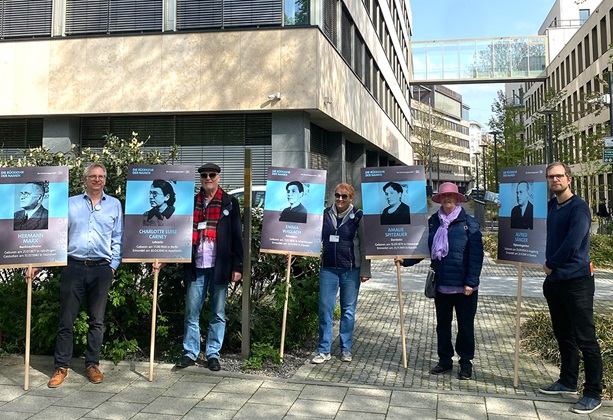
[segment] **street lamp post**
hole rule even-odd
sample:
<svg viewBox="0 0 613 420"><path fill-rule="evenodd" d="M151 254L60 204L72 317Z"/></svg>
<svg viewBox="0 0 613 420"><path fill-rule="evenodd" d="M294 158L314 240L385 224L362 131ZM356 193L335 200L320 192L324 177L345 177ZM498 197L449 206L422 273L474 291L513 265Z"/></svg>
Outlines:
<svg viewBox="0 0 613 420"><path fill-rule="evenodd" d="M440 155L438 154L436 154L437 164L437 189L441 188L440 187Z"/></svg>
<svg viewBox="0 0 613 420"><path fill-rule="evenodd" d="M487 145L483 144L479 146L483 149L482 151L483 159L482 157L483 169L483 186L484 192L487 191L486 176L486 149Z"/></svg>
<svg viewBox="0 0 613 420"><path fill-rule="evenodd" d="M480 152L476 152L474 153L475 157L475 161L476 177L476 188L478 192L479 190L479 165L478 158L480 154Z"/></svg>
<svg viewBox="0 0 613 420"><path fill-rule="evenodd" d="M552 163L554 158L553 155L553 137L552 120L552 116L558 112L555 110L544 110L540 113L547 115L548 122L547 127L548 125L548 163L550 164Z"/></svg>
<svg viewBox="0 0 613 420"><path fill-rule="evenodd" d="M498 168L497 155L497 136L502 133L499 131L494 131L490 132L494 137L494 158L495 180L495 192L499 192Z"/></svg>

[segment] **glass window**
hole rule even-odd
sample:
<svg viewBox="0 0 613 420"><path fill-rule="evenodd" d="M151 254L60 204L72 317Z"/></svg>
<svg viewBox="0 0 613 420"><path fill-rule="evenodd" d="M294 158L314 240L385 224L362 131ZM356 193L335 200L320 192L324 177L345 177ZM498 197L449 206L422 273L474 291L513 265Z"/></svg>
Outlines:
<svg viewBox="0 0 613 420"><path fill-rule="evenodd" d="M580 24L582 24L589 18L590 14L590 10L588 9L580 9L579 12Z"/></svg>
<svg viewBox="0 0 613 420"><path fill-rule="evenodd" d="M290 25L298 25L309 24L309 4L310 0L284 0L284 24L289 26Z"/></svg>

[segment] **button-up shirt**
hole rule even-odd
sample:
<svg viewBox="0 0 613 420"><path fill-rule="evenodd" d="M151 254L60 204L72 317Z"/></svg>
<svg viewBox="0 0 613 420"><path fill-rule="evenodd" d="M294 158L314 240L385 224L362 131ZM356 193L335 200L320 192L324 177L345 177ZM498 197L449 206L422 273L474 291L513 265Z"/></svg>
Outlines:
<svg viewBox="0 0 613 420"><path fill-rule="evenodd" d="M123 219L122 208L119 200L103 193L102 199L96 206L92 206L91 199L85 194L70 197L68 203L68 256L80 260L98 260L103 259L108 260L112 269L116 270L121 261L122 251Z"/></svg>

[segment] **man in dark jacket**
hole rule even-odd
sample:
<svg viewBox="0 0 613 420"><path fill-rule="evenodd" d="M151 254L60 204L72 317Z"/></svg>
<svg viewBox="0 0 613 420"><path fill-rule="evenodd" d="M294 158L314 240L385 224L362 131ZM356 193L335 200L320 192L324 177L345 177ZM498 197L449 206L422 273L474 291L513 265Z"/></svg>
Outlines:
<svg viewBox="0 0 613 420"><path fill-rule="evenodd" d="M242 279L243 261L242 228L238 201L229 195L219 187L219 175L222 169L214 163L206 163L198 169L201 179L201 188L195 199L192 243L193 247L191 264L185 266L185 279L187 287L183 343L184 355L175 367L182 368L194 365L200 353L200 328L199 323L200 315L208 289L211 308L211 316L206 342L205 356L209 370L217 371L221 369L219 361L225 330L225 307L228 284Z"/></svg>
<svg viewBox="0 0 613 420"><path fill-rule="evenodd" d="M576 395L581 351L584 360L585 380L583 396L570 410L576 413L588 414L601 407L602 379L603 374L602 357L596 336L593 312L593 304L595 285L589 254L591 215L588 205L570 190L572 178L569 166L563 163L556 162L549 165L546 170L547 185L556 196L548 202L546 256L546 260L543 266L546 277L543 286L543 292L548 304L554 333L558 342L561 359L560 375L558 380L552 384L540 387L539 392L550 395Z"/></svg>

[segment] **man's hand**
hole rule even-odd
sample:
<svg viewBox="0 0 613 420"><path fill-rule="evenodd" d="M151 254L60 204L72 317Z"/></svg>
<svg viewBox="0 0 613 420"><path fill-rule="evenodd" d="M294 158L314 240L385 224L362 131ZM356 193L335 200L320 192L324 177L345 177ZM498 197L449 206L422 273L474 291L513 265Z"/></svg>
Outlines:
<svg viewBox="0 0 613 420"><path fill-rule="evenodd" d="M242 278L242 273L240 272L234 271L232 274L232 282L237 282L241 280Z"/></svg>
<svg viewBox="0 0 613 420"><path fill-rule="evenodd" d="M369 277L361 276L360 279L361 282L363 283L369 280L371 278Z"/></svg>
<svg viewBox="0 0 613 420"><path fill-rule="evenodd" d="M474 291L472 287L465 285L464 287L464 291L463 293L467 296L471 295L473 292Z"/></svg>
<svg viewBox="0 0 613 420"><path fill-rule="evenodd" d="M36 267L31 267L26 270L25 276L26 282L30 282L31 281L40 273L40 269Z"/></svg>
<svg viewBox="0 0 613 420"><path fill-rule="evenodd" d="M552 275L550 274L554 271L553 270L547 267L546 262L543 265L543 269L546 275L547 276Z"/></svg>

